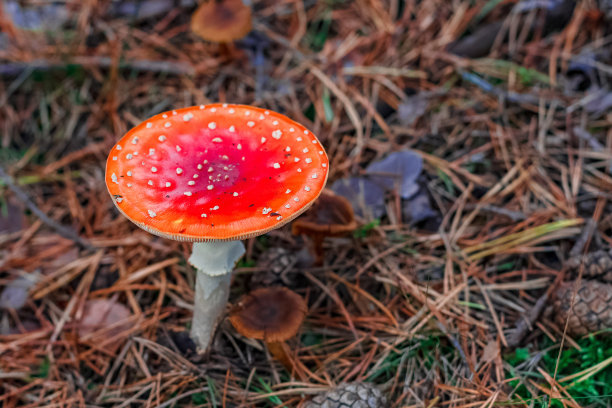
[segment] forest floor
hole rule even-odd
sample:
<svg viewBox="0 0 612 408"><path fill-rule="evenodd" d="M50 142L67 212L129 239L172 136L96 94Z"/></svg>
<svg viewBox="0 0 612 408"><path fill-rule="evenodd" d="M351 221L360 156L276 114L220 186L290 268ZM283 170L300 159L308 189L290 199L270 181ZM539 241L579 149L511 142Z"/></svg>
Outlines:
<svg viewBox="0 0 612 408"><path fill-rule="evenodd" d="M125 407L130 406L291 407L337 384L356 381L373 383L386 395L390 407L611 407L612 395L612 340L608 329L576 335L550 311L555 290L562 282L573 282L566 266L569 257L609 247L612 242L612 90L612 6L606 1L455 0L253 1L253 31L230 46L203 41L191 32L189 23L196 6L191 0L4 1L0 15L0 405L7 407ZM359 227L344 236L324 239L322 264L314 264L310 238L292 234L290 225L246 242L247 252L236 268L228 308L258 286L282 285L304 297L310 308L298 335L289 341L292 373L273 358L262 341L244 338L225 320L220 324L211 354L198 356L188 336L193 300L194 272L187 262L191 245L157 237L138 228L117 211L105 187L104 170L109 149L128 130L150 116L170 109L214 102L249 104L281 112L308 127L326 148L330 161L328 187L350 199ZM387 165L395 153L396 182L372 184L372 167Z"/></svg>

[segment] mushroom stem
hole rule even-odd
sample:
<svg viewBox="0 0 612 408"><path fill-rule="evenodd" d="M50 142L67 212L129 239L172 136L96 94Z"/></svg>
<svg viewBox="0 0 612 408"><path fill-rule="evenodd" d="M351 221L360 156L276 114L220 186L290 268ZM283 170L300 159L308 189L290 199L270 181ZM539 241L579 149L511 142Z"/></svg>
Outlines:
<svg viewBox="0 0 612 408"><path fill-rule="evenodd" d="M282 342L266 342L269 351L285 368L291 375L294 370L294 366L287 349L288 347L284 341Z"/></svg>
<svg viewBox="0 0 612 408"><path fill-rule="evenodd" d="M236 263L246 251L241 241L212 241L210 242L197 242L193 244L193 250L189 263L197 269L193 318L191 330L191 336L198 348L199 352L205 353L209 348L216 327L225 309L228 300L231 277L231 273Z"/></svg>

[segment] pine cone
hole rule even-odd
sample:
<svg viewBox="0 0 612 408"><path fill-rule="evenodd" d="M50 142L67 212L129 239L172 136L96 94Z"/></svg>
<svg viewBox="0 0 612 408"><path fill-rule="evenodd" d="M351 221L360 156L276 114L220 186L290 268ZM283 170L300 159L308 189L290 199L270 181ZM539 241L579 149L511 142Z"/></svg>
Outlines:
<svg viewBox="0 0 612 408"><path fill-rule="evenodd" d="M568 271L571 277L574 278L578 276L582 261L584 261L584 266L583 279L592 279L612 283L612 249L608 250L600 250L589 253L585 255L574 256L566 262L569 267Z"/></svg>
<svg viewBox="0 0 612 408"><path fill-rule="evenodd" d="M306 403L302 408L384 408L388 407L386 399L380 390L371 384L355 382L355 383L342 384L323 393L314 397L312 401Z"/></svg>
<svg viewBox="0 0 612 408"><path fill-rule="evenodd" d="M565 326L565 322L569 319L568 326L568 333L571 335L584 335L604 329L608 329L612 328L612 285L596 281L588 280L581 282L576 294L573 309L571 308L572 296L576 282L562 282L554 293L553 298L554 318L557 324L562 328Z"/></svg>

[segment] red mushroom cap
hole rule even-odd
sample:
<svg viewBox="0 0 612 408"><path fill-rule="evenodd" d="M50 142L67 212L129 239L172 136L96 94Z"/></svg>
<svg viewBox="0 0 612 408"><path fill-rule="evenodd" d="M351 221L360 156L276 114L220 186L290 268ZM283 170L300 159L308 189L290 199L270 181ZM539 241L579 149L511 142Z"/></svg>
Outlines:
<svg viewBox="0 0 612 408"><path fill-rule="evenodd" d="M285 116L275 112L243 105L214 104L185 108L157 115L130 130L111 150L106 165L106 184L115 204L124 215L145 230L166 238L187 241L238 240L263 234L288 222L306 210L322 191L328 177L328 159L323 148L315 136L304 127Z"/></svg>

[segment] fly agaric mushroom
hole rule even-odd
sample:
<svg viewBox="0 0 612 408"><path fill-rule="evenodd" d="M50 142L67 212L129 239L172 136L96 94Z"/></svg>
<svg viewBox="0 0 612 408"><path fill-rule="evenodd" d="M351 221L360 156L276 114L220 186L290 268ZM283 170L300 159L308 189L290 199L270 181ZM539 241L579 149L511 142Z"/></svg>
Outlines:
<svg viewBox="0 0 612 408"><path fill-rule="evenodd" d="M236 262L244 253L244 246L240 240L264 234L289 222L307 209L323 190L328 174L328 161L325 151L315 136L304 127L285 116L271 111L242 105L213 104L185 108L157 115L130 130L111 150L106 165L106 184L115 204L122 214L143 229L165 238L193 242L193 252L188 261L197 269L194 312L191 334L201 351L207 351L215 328L227 302L232 270Z"/></svg>
<svg viewBox="0 0 612 408"><path fill-rule="evenodd" d="M246 337L265 341L270 353L285 366L287 370L291 372L293 367L287 351L286 341L296 335L308 310L306 303L299 295L284 287L259 288L243 297L230 313L229 320L238 333Z"/></svg>
<svg viewBox="0 0 612 408"><path fill-rule="evenodd" d="M319 199L305 215L297 220L292 224L292 233L295 235L307 235L312 239L318 264L322 263L323 251L323 241L325 237L340 237L352 232L357 228L357 222L355 221L353 209L351 205L346 198L336 194L328 189L324 189Z"/></svg>
<svg viewBox="0 0 612 408"><path fill-rule="evenodd" d="M191 27L192 31L205 40L220 43L228 43L243 38L251 31L252 25L251 8L241 0L209 0L201 4L192 16L191 23Z"/></svg>

